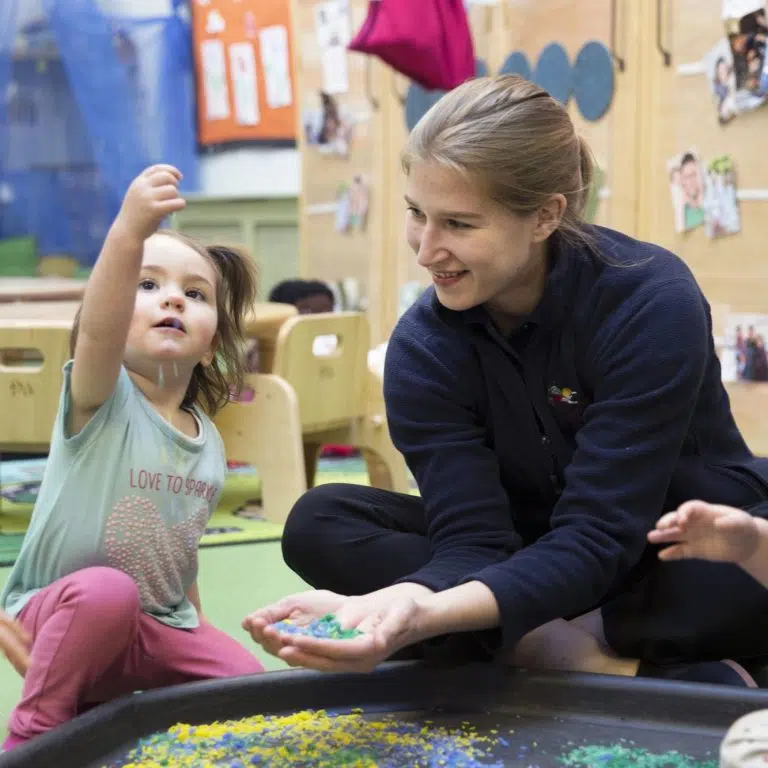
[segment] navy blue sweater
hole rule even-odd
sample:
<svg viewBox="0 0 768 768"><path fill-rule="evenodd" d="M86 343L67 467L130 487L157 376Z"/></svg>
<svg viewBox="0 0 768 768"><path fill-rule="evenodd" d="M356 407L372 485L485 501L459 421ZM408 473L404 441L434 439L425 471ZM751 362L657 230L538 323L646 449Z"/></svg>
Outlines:
<svg viewBox="0 0 768 768"><path fill-rule="evenodd" d="M768 498L760 461L751 455L733 420L713 343L709 308L688 267L668 251L606 229L594 229L600 260L585 249L556 248L545 291L537 308L511 337L504 339L481 306L460 313L443 308L429 288L401 319L390 338L385 367L385 396L391 436L415 476L426 508L431 557L427 565L406 579L439 591L472 579L486 583L499 604L503 645L511 646L532 629L555 618L574 616L596 607L624 585L647 554L646 535L662 513L693 497L736 504ZM744 479L725 492L718 468Z"/></svg>

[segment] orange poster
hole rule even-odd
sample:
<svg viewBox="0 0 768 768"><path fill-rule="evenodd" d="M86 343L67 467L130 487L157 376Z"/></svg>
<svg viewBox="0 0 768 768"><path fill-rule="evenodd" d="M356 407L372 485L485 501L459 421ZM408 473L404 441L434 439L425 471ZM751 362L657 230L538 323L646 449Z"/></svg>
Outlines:
<svg viewBox="0 0 768 768"><path fill-rule="evenodd" d="M295 79L292 45L291 0L191 0L193 39L196 79L198 136L199 143L204 146L246 142L261 142L276 145L294 145L296 140Z"/></svg>

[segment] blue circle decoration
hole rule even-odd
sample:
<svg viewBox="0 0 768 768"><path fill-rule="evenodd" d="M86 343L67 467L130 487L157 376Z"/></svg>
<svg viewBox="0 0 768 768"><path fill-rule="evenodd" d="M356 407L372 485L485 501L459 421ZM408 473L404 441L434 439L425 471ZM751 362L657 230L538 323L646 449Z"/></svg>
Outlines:
<svg viewBox="0 0 768 768"><path fill-rule="evenodd" d="M533 81L563 105L567 104L571 91L572 74L568 54L560 43L551 43L544 48L538 59L533 77Z"/></svg>
<svg viewBox="0 0 768 768"><path fill-rule="evenodd" d="M477 58L475 61L475 77L485 77L489 76L490 72L489 68L485 60Z"/></svg>
<svg viewBox="0 0 768 768"><path fill-rule="evenodd" d="M610 52L606 46L596 41L590 41L581 48L574 63L573 72L572 94L583 117L589 121L597 121L604 115L610 106L614 91L614 67Z"/></svg>
<svg viewBox="0 0 768 768"><path fill-rule="evenodd" d="M405 104L405 117L408 130L411 131L419 121L444 94L446 92L439 90L428 90L417 84L412 82L408 89Z"/></svg>
<svg viewBox="0 0 768 768"><path fill-rule="evenodd" d="M532 80L532 70L527 57L522 51L515 51L509 54L499 72L499 74L516 74L527 80Z"/></svg>
<svg viewBox="0 0 768 768"><path fill-rule="evenodd" d="M419 121L446 92L442 90L428 90L411 81L408 90L405 103L405 118L408 131L412 130ZM482 59L476 59L475 77L482 77L490 75L487 63Z"/></svg>

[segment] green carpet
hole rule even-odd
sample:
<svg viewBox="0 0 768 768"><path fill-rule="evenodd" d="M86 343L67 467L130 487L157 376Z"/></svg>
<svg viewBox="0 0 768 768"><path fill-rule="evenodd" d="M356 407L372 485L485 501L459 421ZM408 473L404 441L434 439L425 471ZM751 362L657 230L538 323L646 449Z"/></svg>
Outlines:
<svg viewBox="0 0 768 768"><path fill-rule="evenodd" d="M283 662L263 651L241 628L241 622L247 614L293 593L310 588L283 563L279 541L226 547L209 547L200 552L199 585L203 609L208 619L215 625L255 652L268 670L275 671L287 668ZM7 719L20 694L22 680L0 654L0 742L4 738ZM0 590L4 585L11 570L0 568Z"/></svg>
<svg viewBox="0 0 768 768"><path fill-rule="evenodd" d="M231 466L218 508L211 518L201 542L201 547L208 547L280 540L283 526L263 519L260 515L260 481L254 469L247 466ZM12 566L17 557L37 495L45 464L45 459L30 459L0 462L0 566ZM359 458L327 458L319 461L316 484L342 482L368 484L368 476L364 461Z"/></svg>

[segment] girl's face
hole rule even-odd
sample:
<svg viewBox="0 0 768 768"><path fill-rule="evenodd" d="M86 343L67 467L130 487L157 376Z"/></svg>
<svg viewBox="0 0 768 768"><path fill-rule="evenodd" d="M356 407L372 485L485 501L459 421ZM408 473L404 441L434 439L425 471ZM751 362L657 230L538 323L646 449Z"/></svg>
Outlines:
<svg viewBox="0 0 768 768"><path fill-rule="evenodd" d="M137 290L136 301L126 346L126 364L128 368L153 379L157 377L157 366L167 362L182 366L186 372L199 363L209 364L215 353L218 312L216 297L217 273L212 263L192 248L174 238L158 234L145 241L143 260Z"/></svg>
<svg viewBox="0 0 768 768"><path fill-rule="evenodd" d="M520 314L535 285L542 285L546 272L544 241L557 225L563 209L549 222L550 215L539 212L525 216L513 214L490 199L458 172L433 162L417 162L411 166L406 183L407 223L407 241L418 257L418 263L429 271L439 300L447 308L458 312L484 303L491 313Z"/></svg>

